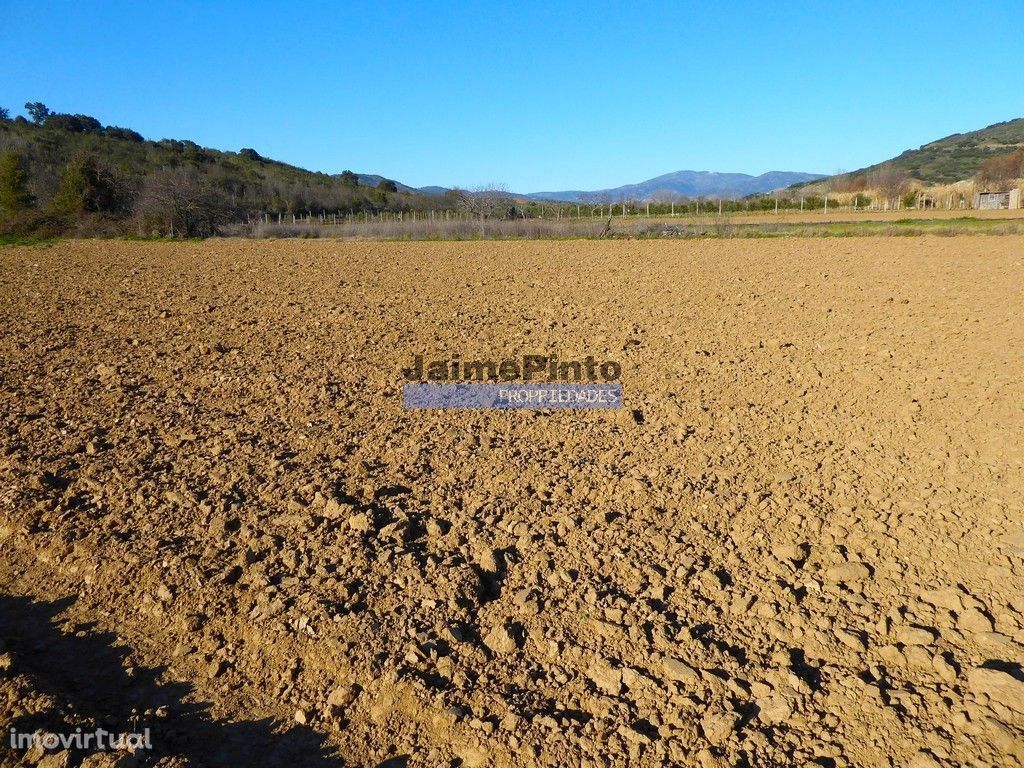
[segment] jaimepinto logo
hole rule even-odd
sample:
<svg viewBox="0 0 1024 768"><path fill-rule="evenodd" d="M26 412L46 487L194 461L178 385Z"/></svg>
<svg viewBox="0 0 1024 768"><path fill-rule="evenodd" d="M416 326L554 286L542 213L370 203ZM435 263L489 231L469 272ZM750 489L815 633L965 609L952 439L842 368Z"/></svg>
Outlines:
<svg viewBox="0 0 1024 768"><path fill-rule="evenodd" d="M465 360L459 355L426 361L422 355L415 355L412 366L404 371L406 378L416 383L406 383L403 388L403 405L409 409L612 409L622 406L621 367L617 361L599 361L592 356L577 360L560 360L555 355L527 355L499 360Z"/></svg>

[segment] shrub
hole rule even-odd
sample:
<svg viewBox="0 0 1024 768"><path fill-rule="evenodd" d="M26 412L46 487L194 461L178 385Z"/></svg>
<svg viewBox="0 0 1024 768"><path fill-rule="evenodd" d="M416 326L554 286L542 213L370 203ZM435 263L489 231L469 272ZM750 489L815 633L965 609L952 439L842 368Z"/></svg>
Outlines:
<svg viewBox="0 0 1024 768"><path fill-rule="evenodd" d="M34 203L34 199L27 187L28 176L23 156L17 150L9 150L0 155L0 211L10 215L17 214L32 207Z"/></svg>

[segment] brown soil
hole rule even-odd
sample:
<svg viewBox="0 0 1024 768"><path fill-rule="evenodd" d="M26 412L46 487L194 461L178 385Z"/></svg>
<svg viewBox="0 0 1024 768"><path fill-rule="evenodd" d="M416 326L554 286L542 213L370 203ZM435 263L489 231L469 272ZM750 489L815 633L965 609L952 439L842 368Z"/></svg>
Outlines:
<svg viewBox="0 0 1024 768"><path fill-rule="evenodd" d="M1024 362L1024 237L760 241L415 243L233 242L146 244L92 242L0 249L0 721L2 730L151 729L153 749L118 761L143 765L572 766L645 765L998 766L1019 764L1024 754ZM442 358L456 351L467 358L541 353L620 360L626 407L618 411L512 412L404 411L400 375L415 354ZM0 764L109 765L110 754L12 750L3 742Z"/></svg>

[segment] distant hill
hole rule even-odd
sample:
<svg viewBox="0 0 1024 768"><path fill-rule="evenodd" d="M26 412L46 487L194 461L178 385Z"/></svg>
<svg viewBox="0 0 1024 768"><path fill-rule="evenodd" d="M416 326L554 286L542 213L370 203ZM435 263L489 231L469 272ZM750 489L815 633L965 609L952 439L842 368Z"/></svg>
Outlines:
<svg viewBox="0 0 1024 768"><path fill-rule="evenodd" d="M795 172L773 171L757 176L740 173L724 173L682 170L656 177L642 182L609 189L590 191L573 190L569 191L531 193L525 196L532 199L571 202L612 202L621 200L644 201L657 199L667 193L690 198L710 197L739 198L749 195L769 192L799 183L824 178L821 174Z"/></svg>
<svg viewBox="0 0 1024 768"><path fill-rule="evenodd" d="M416 191L423 195L434 196L442 196L451 191L449 188L438 186L426 186L424 187L416 188Z"/></svg>
<svg viewBox="0 0 1024 768"><path fill-rule="evenodd" d="M975 175L986 160L1024 148L1024 118L1017 118L971 132L954 134L921 146L917 149L906 150L898 156L880 163L832 178L850 182L885 167L901 170L917 181L932 185L948 184L968 179Z"/></svg>
<svg viewBox="0 0 1024 768"><path fill-rule="evenodd" d="M394 181L397 191L404 194L434 196L442 196L450 191L449 188L437 186L429 186L418 188L409 186L400 182ZM357 174L359 185L370 188L376 188L381 182L388 181L388 178L375 174ZM334 178L340 178L340 174L335 174Z"/></svg>

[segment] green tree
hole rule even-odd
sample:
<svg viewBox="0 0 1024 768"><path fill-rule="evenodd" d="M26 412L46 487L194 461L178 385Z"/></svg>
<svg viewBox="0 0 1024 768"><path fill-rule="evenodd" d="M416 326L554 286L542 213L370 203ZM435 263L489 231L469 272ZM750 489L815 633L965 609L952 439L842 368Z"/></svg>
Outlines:
<svg viewBox="0 0 1024 768"><path fill-rule="evenodd" d="M102 133L102 125L96 118L86 115L74 114L50 113L45 116L45 125L49 128L55 128L65 130L74 133Z"/></svg>
<svg viewBox="0 0 1024 768"><path fill-rule="evenodd" d="M67 166L61 178L59 189L52 202L52 206L55 211L71 215L78 215L88 212L112 212L117 210L121 201L117 181L110 172L100 166L92 156L80 156L73 159Z"/></svg>
<svg viewBox="0 0 1024 768"><path fill-rule="evenodd" d="M383 179L377 184L377 189L387 192L398 193L398 188L396 182L392 180L387 179Z"/></svg>
<svg viewBox="0 0 1024 768"><path fill-rule="evenodd" d="M30 102L25 104L25 108L35 124L39 125L43 124L52 113L42 102Z"/></svg>
<svg viewBox="0 0 1024 768"><path fill-rule="evenodd" d="M15 150L9 150L0 155L0 211L10 214L14 214L30 208L34 203L34 199L27 187L28 177L23 156Z"/></svg>
<svg viewBox="0 0 1024 768"><path fill-rule="evenodd" d="M141 134L131 129L113 126L106 126L103 130L104 135L110 137L138 143L144 142L144 138Z"/></svg>
<svg viewBox="0 0 1024 768"><path fill-rule="evenodd" d="M357 187L359 184L358 175L349 170L345 170L340 175L340 180L343 185L349 187Z"/></svg>
<svg viewBox="0 0 1024 768"><path fill-rule="evenodd" d="M10 116L9 110L0 106L0 121L5 121L9 120Z"/></svg>

